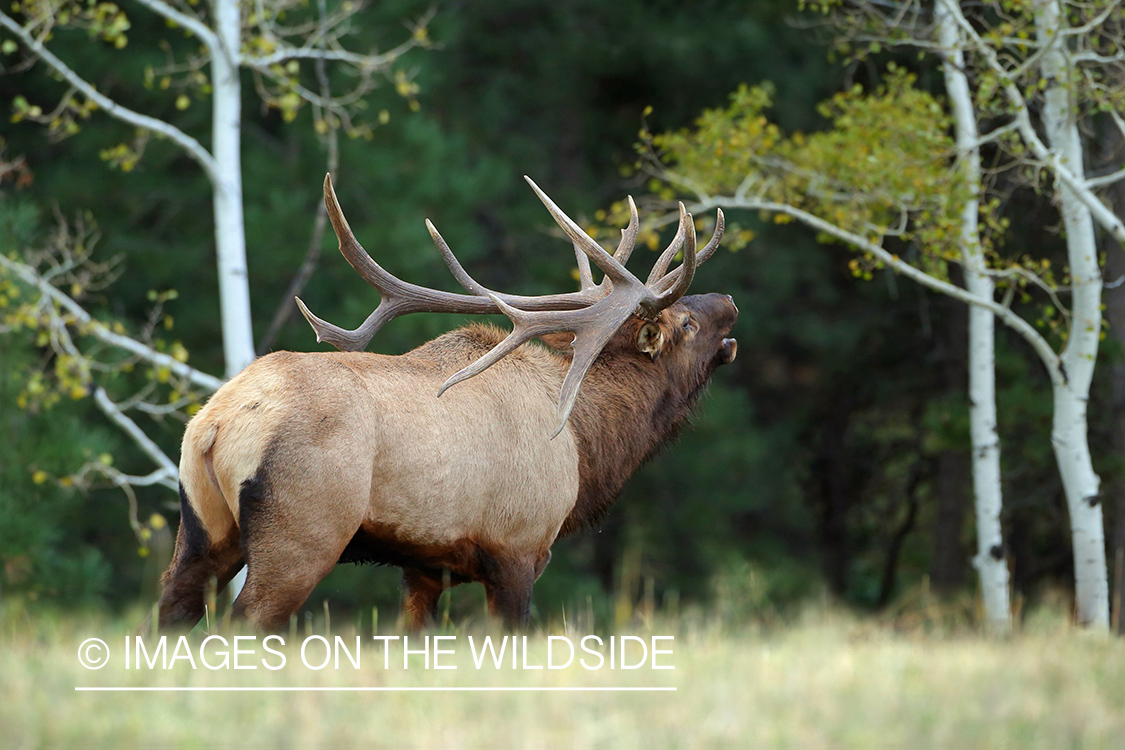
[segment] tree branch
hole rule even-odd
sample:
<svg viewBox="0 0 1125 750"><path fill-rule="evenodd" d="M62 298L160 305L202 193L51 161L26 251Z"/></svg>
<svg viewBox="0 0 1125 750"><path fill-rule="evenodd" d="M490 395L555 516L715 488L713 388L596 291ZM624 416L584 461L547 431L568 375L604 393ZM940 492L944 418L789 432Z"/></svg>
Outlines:
<svg viewBox="0 0 1125 750"><path fill-rule="evenodd" d="M1087 186L1093 188L1100 187L1113 184L1125 178L1125 167L1115 172L1097 177L1088 178L1086 181Z"/></svg>
<svg viewBox="0 0 1125 750"><path fill-rule="evenodd" d="M1000 62L994 49L983 40L965 17L957 3L949 3L950 14L974 43L974 50L983 57L993 71L1000 76L1001 85L1013 109L1020 134L1037 158L1044 162L1060 181L1073 191L1076 197L1089 209L1095 220L1121 244L1125 246L1125 224L1091 191L1087 180L1078 178L1062 161L1056 153L1045 145L1038 135L1031 121L1028 105L1017 85L1012 80L1009 73Z"/></svg>
<svg viewBox="0 0 1125 750"><path fill-rule="evenodd" d="M62 77L68 83L111 116L129 124L154 132L167 138L182 148L187 154L201 165L213 183L218 179L217 166L211 154L195 139L169 123L137 112L121 105L98 91L94 86L82 78L5 12L0 11L0 25L15 35L27 47Z"/></svg>
<svg viewBox="0 0 1125 750"><path fill-rule="evenodd" d="M243 57L243 62L248 66L260 69L292 59L307 59L346 62L360 68L374 70L391 64L406 51L416 45L416 43L404 43L390 52L379 55L368 55L340 50L285 46L269 55Z"/></svg>
<svg viewBox="0 0 1125 750"><path fill-rule="evenodd" d="M181 377L206 390L214 392L222 385L224 381L196 369L166 354L157 351L127 336L114 333L93 317L75 301L41 278L33 268L0 254L0 265L13 272L22 280L67 310L78 323L85 325L92 336L108 344L131 353L158 366L165 367L175 375Z"/></svg>
<svg viewBox="0 0 1125 750"><path fill-rule="evenodd" d="M217 50L218 38L212 29L197 18L184 13L160 0L137 0L135 1L161 16L189 30L203 41L203 42L214 55Z"/></svg>
<svg viewBox="0 0 1125 750"><path fill-rule="evenodd" d="M818 231L823 232L874 256L880 261L902 275L920 284L960 301L988 309L1025 339L1040 357L1054 382L1063 382L1063 377L1058 366L1060 358L1039 332L1025 320L1011 310L991 300L979 297L962 288L932 276L892 254L880 245L840 227L804 210L785 204L748 198L712 197L691 206L690 210L695 214L715 208L736 208L765 211L785 214Z"/></svg>
<svg viewBox="0 0 1125 750"><path fill-rule="evenodd" d="M99 408L139 446L141 450L153 460L160 468L155 472L144 477L121 475L120 479L127 480L129 484L139 485L159 483L174 490L178 488L178 469L168 456L145 434L142 429L110 399L101 386L96 386L93 393L95 402Z"/></svg>
<svg viewBox="0 0 1125 750"><path fill-rule="evenodd" d="M407 52L425 43L419 38L418 31L425 28L437 11L432 7L414 26L414 31L409 38L387 52L380 54L360 54L341 49L331 49L323 45L326 40L320 31L308 40L318 45L307 44L299 47L284 44L275 51L265 55L243 57L244 64L258 69L292 59L310 59L334 62L345 62L361 69L374 71L388 66ZM321 15L320 29L326 28L328 24Z"/></svg>

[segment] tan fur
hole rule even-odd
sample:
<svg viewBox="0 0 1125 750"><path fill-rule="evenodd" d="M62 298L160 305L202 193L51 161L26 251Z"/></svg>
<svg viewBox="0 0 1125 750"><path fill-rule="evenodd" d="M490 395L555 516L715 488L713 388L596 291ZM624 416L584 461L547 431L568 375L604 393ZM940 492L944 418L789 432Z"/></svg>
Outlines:
<svg viewBox="0 0 1125 750"><path fill-rule="evenodd" d="M551 543L577 492L577 454L570 431L550 441L557 387L546 388L539 373L525 361L549 355L527 346L519 358L505 360L479 377L475 388L454 388L435 400L437 389L456 368L433 360L424 349L400 358L361 353L273 354L257 360L219 392L190 423L185 433L182 467L188 497L212 538L222 537L232 519L239 518L238 493L241 483L254 477L272 440L301 448L284 456L272 481L285 487L307 482L307 472L326 473L353 493L320 500L359 520L395 525L404 536L421 543L450 542L481 529L491 539L519 549L542 548ZM219 494L199 464L213 450Z"/></svg>

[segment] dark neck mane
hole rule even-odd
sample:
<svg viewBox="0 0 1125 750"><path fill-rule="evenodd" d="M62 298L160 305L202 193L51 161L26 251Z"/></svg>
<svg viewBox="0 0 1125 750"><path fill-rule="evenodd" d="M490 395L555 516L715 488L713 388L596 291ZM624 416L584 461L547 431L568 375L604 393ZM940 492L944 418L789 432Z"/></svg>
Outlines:
<svg viewBox="0 0 1125 750"><path fill-rule="evenodd" d="M654 363L631 353L621 353L616 356L601 356L584 380L570 419L570 426L576 437L579 454L579 492L576 504L560 530L562 536L595 523L603 516L630 476L645 462L674 437L687 416L706 378L701 378L701 384L688 391L673 379L654 372Z"/></svg>

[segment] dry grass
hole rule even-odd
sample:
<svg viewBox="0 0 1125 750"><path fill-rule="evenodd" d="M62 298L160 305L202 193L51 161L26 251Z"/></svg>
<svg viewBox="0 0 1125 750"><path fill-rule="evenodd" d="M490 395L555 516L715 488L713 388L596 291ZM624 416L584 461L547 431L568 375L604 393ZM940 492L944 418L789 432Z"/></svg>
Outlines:
<svg viewBox="0 0 1125 750"><path fill-rule="evenodd" d="M399 650L390 670L384 670L380 651L369 645L361 669L307 670L290 639L285 670L192 670L183 661L173 671L123 670L120 651L127 629L119 623L42 622L23 615L0 619L0 747L317 747L321 746L658 748L731 747L865 748L880 747L1121 747L1125 731L1125 642L1076 631L1056 617L1040 618L1013 639L994 640L963 633L906 632L819 611L783 628L723 628L689 618L656 625L649 634L675 634L674 671L625 671L474 669L464 633L457 633L455 670L424 670L419 656L404 671ZM677 692L485 692L298 692L92 693L73 690L88 685L203 686L675 686ZM77 663L78 643L90 636L102 637L119 652L106 669L88 672ZM544 634L539 634L531 664L543 663Z"/></svg>

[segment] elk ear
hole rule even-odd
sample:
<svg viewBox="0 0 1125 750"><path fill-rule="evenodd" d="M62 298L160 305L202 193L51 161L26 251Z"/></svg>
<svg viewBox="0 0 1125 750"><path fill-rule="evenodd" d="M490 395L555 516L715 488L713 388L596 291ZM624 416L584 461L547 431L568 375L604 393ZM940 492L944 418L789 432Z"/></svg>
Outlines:
<svg viewBox="0 0 1125 750"><path fill-rule="evenodd" d="M650 322L643 323L638 332L636 341L638 350L649 355L653 360L660 353L664 345L664 335L660 328L657 324Z"/></svg>

